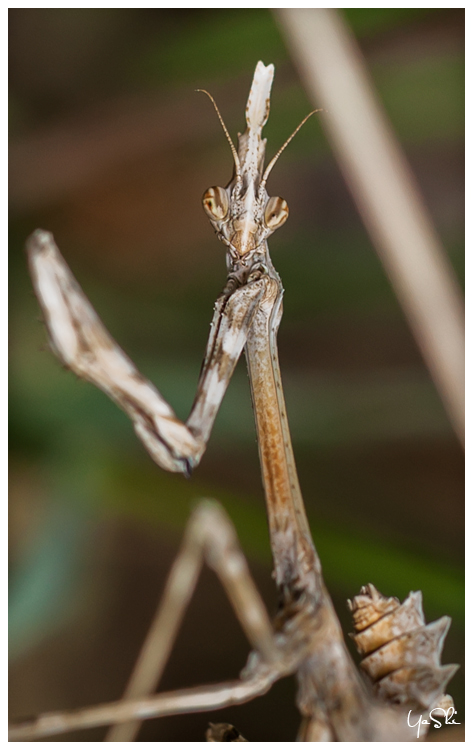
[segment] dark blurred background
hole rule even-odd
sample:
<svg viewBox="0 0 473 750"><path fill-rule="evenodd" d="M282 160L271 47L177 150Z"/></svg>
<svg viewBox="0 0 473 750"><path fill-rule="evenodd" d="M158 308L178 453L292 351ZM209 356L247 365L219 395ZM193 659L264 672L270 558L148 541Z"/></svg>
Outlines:
<svg viewBox="0 0 473 750"><path fill-rule="evenodd" d="M52 231L64 256L114 337L185 419L193 399L215 299L225 281L224 254L199 204L205 188L229 182L233 160L212 106L195 88L212 91L233 137L244 128L244 108L256 61L276 64L271 113L265 132L271 156L311 108L271 13L265 9L10 9L10 206L11 632L11 717L119 699L151 619L193 503L202 495L220 499L235 523L258 584L272 613L276 603L249 388L243 361L238 365L202 463L190 481L157 468L139 443L126 417L99 391L65 371L49 351L26 267L24 240L37 226ZM428 620L448 613L453 619L443 661L463 663L463 455L414 340L357 213L316 119L311 119L283 155L269 180L269 191L288 200L291 219L270 241L272 257L285 285L285 312L279 335L281 365L298 468L314 537L345 633L351 629L344 601L370 580L387 595L404 596L422 588ZM382 101L405 150L456 273L463 280L464 166L464 9L347 9L343 14L358 39ZM249 649L217 580L205 571L159 689L165 690L236 677ZM285 680L261 700L225 711L146 722L141 741L202 741L208 720L233 722L249 740L295 740L294 680ZM463 673L461 669L449 687L463 723ZM71 741L103 739L103 728L66 737Z"/></svg>

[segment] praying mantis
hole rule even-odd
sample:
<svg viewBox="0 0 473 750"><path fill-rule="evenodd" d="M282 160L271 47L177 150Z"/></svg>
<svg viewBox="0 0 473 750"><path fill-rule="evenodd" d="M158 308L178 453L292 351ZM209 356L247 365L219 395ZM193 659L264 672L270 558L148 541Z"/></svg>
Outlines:
<svg viewBox="0 0 473 750"><path fill-rule="evenodd" d="M111 724L106 741L133 741L143 719L187 712L206 711L247 701L268 691L278 679L293 673L299 686L296 702L302 718L298 741L413 741L417 728L407 723L408 710L420 712L452 705L443 690L456 669L455 665L440 666L440 654L450 622L446 616L426 626L419 594L411 594L402 605L395 599L383 597L370 583L350 603L366 681L348 653L341 627L323 580L321 563L312 539L297 476L278 362L277 334L282 315L283 286L269 255L267 240L288 218L288 204L280 197L269 197L266 187L271 170L290 141L313 112L308 115L265 167L265 146L262 130L268 118L274 66L257 63L246 108L246 129L235 147L214 100L209 93L233 154L233 177L226 187L211 187L203 195L203 207L217 235L226 248L227 281L217 300L195 400L186 424L180 421L155 387L145 379L111 337L77 283L49 233L38 229L28 241L30 267L36 293L43 311L53 350L67 367L101 389L129 415L137 435L155 462L164 469L190 476L201 460L218 410L239 357L244 349L249 373L279 604L275 622L271 622L251 577L231 522L222 507L213 501L202 501L190 518L179 553L168 578L162 600L122 700L76 711L47 714L11 727L11 740L36 739L74 729ZM153 695L204 561L217 573L253 649L239 679L232 682ZM247 741L234 729L228 735L215 724L207 738L211 741Z"/></svg>

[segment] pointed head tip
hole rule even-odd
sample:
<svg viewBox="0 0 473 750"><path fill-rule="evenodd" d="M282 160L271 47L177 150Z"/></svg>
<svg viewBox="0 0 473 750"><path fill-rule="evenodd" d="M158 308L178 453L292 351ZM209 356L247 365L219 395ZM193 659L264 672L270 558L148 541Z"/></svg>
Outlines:
<svg viewBox="0 0 473 750"><path fill-rule="evenodd" d="M274 64L270 64L266 66L260 59L257 64L255 70L255 74L257 72L256 71L261 72L266 72L269 74L274 74Z"/></svg>

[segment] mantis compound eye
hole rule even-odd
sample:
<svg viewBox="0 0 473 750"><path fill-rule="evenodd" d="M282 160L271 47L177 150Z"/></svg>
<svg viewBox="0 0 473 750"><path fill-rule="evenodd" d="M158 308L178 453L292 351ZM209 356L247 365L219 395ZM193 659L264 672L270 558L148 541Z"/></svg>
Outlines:
<svg viewBox="0 0 473 750"><path fill-rule="evenodd" d="M221 187L210 187L204 194L202 200L204 210L211 220L221 221L227 216L229 207L229 202L227 193L225 189Z"/></svg>
<svg viewBox="0 0 473 750"><path fill-rule="evenodd" d="M274 230L283 225L287 218L289 213L288 205L286 201L279 197L270 197L265 209L264 218L264 222L268 228Z"/></svg>

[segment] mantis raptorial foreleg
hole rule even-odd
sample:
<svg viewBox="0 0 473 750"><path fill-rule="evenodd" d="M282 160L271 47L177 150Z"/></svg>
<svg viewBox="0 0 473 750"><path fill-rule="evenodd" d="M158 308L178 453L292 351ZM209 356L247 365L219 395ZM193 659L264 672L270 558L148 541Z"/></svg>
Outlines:
<svg viewBox="0 0 473 750"><path fill-rule="evenodd" d="M196 397L187 425L181 422L159 392L141 373L113 339L101 321L64 260L50 233L38 229L28 240L29 261L36 292L42 308L53 348L64 364L79 376L87 379L110 396L131 418L135 431L156 463L166 470L188 474L199 462L206 447L217 412L246 340L255 311L265 296L270 280L258 274L243 287L230 277L221 296L217 299L208 343Z"/></svg>

